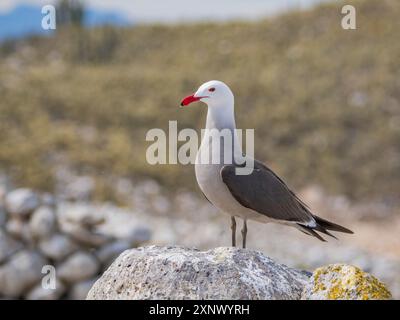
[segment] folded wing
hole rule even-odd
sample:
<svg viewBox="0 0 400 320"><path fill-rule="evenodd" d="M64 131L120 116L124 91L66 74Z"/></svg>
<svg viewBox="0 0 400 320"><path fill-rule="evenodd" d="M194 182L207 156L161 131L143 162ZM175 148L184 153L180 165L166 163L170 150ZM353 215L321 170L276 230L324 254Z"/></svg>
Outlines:
<svg viewBox="0 0 400 320"><path fill-rule="evenodd" d="M243 206L257 212L270 218L282 221L293 222L298 229L323 241L324 239L313 230L324 233L333 237L327 230L339 231L340 232L351 233L353 232L341 226L320 218L312 214L305 204L300 200L274 172L259 161L255 160L253 173L246 175L236 175L236 169L237 165L225 165L220 172L222 179L235 199Z"/></svg>

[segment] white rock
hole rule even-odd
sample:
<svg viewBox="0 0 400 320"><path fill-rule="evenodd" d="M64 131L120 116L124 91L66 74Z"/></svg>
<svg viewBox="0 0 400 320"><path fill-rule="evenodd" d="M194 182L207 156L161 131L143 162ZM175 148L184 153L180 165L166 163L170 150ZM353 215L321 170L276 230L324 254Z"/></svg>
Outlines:
<svg viewBox="0 0 400 320"><path fill-rule="evenodd" d="M55 234L49 238L43 239L39 244L39 248L42 253L49 258L57 261L63 259L77 249L77 246L72 239L65 235L61 234Z"/></svg>
<svg viewBox="0 0 400 320"><path fill-rule="evenodd" d="M57 220L56 216L54 212L51 208L47 207L40 207L34 211L31 217L29 224L30 229L33 237L41 239L49 237L50 235L54 233L57 227Z"/></svg>
<svg viewBox="0 0 400 320"><path fill-rule="evenodd" d="M75 283L79 281L85 280L92 277L97 274L100 268L100 265L96 257L91 254L87 252L80 251L75 253L70 256L62 263L58 266L57 271L57 275L68 284Z"/></svg>
<svg viewBox="0 0 400 320"><path fill-rule="evenodd" d="M13 256L10 259L7 263L0 267L0 295L13 298L17 298L21 296L36 283L40 281L43 275L41 272L42 268L47 262L38 252L30 250L24 250L17 253Z"/></svg>
<svg viewBox="0 0 400 320"><path fill-rule="evenodd" d="M4 231L0 229L0 264L4 262L4 261L18 250L22 248L22 244L8 236Z"/></svg>
<svg viewBox="0 0 400 320"><path fill-rule="evenodd" d="M66 292L66 288L64 284L60 281L56 280L56 285L54 289L50 288L44 288L41 283L37 285L31 290L29 292L25 297L26 299L31 300L56 300L60 299L62 295Z"/></svg>
<svg viewBox="0 0 400 320"><path fill-rule="evenodd" d="M304 272L289 268L284 265L279 264L259 252L229 247L224 247L202 252L198 250L179 247L163 247L151 246L126 251L120 255L94 285L89 292L87 299L233 299L299 299L308 278Z"/></svg>
<svg viewBox="0 0 400 320"><path fill-rule="evenodd" d="M85 300L89 291L94 284L96 282L97 278L93 278L95 279L92 279L77 283L72 286L69 293L68 298L74 300Z"/></svg>
<svg viewBox="0 0 400 320"><path fill-rule="evenodd" d="M31 190L22 188L21 189L17 189L10 192L6 195L5 200L5 205L6 209L10 214L18 216L25 217L35 210L40 204L39 198L37 194Z"/></svg>

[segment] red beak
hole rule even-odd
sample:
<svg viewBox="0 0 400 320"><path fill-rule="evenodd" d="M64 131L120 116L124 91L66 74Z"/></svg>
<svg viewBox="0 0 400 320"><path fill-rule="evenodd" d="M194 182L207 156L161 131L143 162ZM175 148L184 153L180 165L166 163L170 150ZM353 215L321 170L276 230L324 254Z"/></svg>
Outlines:
<svg viewBox="0 0 400 320"><path fill-rule="evenodd" d="M192 95L185 97L181 102L181 106L186 106L193 102L199 101L202 97L196 97L193 95Z"/></svg>

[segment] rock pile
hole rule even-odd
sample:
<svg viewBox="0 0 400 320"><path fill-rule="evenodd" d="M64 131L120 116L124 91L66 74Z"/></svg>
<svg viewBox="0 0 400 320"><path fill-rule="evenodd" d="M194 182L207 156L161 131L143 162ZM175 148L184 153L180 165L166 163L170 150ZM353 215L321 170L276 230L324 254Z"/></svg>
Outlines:
<svg viewBox="0 0 400 320"><path fill-rule="evenodd" d="M51 299L67 298L72 299L84 299L90 288L99 276L122 251L138 246L150 239L150 230L142 225L131 225L123 236L116 235L104 228L107 217L93 205L58 201L48 194L40 195L28 189L17 189L3 195L0 199L0 298ZM42 286L42 280L47 273L43 267L48 266L54 266L56 283L56 289L47 288Z"/></svg>

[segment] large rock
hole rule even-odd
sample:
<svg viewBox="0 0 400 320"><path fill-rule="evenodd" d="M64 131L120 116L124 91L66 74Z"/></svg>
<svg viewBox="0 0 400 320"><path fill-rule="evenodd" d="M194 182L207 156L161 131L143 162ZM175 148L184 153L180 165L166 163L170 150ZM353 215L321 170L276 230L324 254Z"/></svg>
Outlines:
<svg viewBox="0 0 400 320"><path fill-rule="evenodd" d="M306 273L279 264L257 251L223 247L203 252L196 249L187 249L179 247L165 247L152 246L124 251L95 284L88 294L88 299L299 299L304 286L308 279Z"/></svg>
<svg viewBox="0 0 400 320"><path fill-rule="evenodd" d="M24 250L17 253L13 256L10 259L7 263L0 267L0 296L3 296L15 298L22 296L27 290L40 281L43 275L41 272L43 267L46 263L46 261L41 255L34 251L28 250Z"/></svg>
<svg viewBox="0 0 400 320"><path fill-rule="evenodd" d="M33 237L41 239L49 237L53 233L54 233L57 227L57 219L55 214L53 210L49 207L43 206L34 211L31 217L29 224L30 230Z"/></svg>
<svg viewBox="0 0 400 320"><path fill-rule="evenodd" d="M327 266L321 267L315 270L309 282L306 286L302 295L302 299L319 300L372 300L390 299L391 295L386 286L373 276L354 266L342 264L333 264Z"/></svg>
<svg viewBox="0 0 400 320"><path fill-rule="evenodd" d="M66 259L57 269L57 273L58 277L66 283L69 284L75 283L92 277L97 274L100 268L100 265L97 259L91 254L87 252L81 251L73 254Z"/></svg>
<svg viewBox="0 0 400 320"><path fill-rule="evenodd" d="M40 204L40 200L37 194L31 190L22 188L18 189L12 191L6 195L5 200L5 206L7 211L11 214L16 216L25 217L35 210Z"/></svg>

